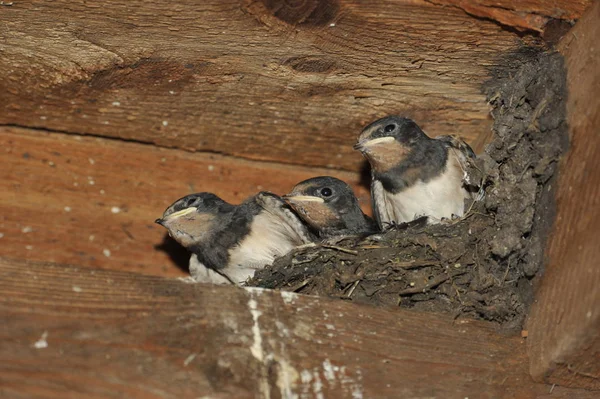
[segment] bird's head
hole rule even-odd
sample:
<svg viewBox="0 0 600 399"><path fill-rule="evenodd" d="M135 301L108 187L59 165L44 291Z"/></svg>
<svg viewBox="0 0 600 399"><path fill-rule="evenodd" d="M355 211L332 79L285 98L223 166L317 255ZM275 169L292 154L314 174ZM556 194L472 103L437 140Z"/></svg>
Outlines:
<svg viewBox="0 0 600 399"><path fill-rule="evenodd" d="M167 229L170 236L183 246L188 248L204 240L210 235L210 231L214 228L218 221L219 216L229 211L233 206L224 201L213 193L202 192L204 193L190 194L176 201L164 211L163 216L155 221Z"/></svg>
<svg viewBox="0 0 600 399"><path fill-rule="evenodd" d="M366 126L358 137L358 141L354 148L362 153L369 161L374 169L379 172L386 172L395 166L409 155L413 150L417 146L424 141L430 139L412 119L397 116L387 116L376 121Z"/></svg>
<svg viewBox="0 0 600 399"><path fill-rule="evenodd" d="M343 223L343 217L352 210L359 208L358 202L351 188L344 182L336 178L328 176L322 176L313 178L300 182L293 188L289 194L283 196L284 200L312 227L318 230L323 230L329 228L333 228Z"/></svg>

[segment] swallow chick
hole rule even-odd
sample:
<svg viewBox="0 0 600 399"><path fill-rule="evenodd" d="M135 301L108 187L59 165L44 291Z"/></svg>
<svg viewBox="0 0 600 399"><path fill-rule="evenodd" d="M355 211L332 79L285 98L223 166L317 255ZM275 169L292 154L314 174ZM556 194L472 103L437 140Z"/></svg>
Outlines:
<svg viewBox="0 0 600 399"><path fill-rule="evenodd" d="M188 195L178 200L166 209L162 217L155 222L166 228L173 239L193 253L190 263L192 276L198 281L222 284L226 283L241 284L253 275L255 271L271 264L276 257L284 255L294 248L312 242L312 237L307 227L289 208L282 199L274 194L262 192L238 205L229 204L214 194L206 192Z"/></svg>
<svg viewBox="0 0 600 399"><path fill-rule="evenodd" d="M464 216L465 199L474 199L477 190L473 188L467 173L467 163L476 157L470 146L458 138L451 136L428 137L412 119L396 116L388 116L372 123L363 129L354 148L362 153L371 165L371 193L375 218L381 229L400 223L408 222L427 215L430 223L438 223L441 219Z"/></svg>
<svg viewBox="0 0 600 399"><path fill-rule="evenodd" d="M308 179L297 184L288 195L282 197L296 212L317 234L321 239L335 236L360 235L374 233L378 230L374 221L363 213L356 197L350 186L344 182L336 178L328 176L322 176Z"/></svg>

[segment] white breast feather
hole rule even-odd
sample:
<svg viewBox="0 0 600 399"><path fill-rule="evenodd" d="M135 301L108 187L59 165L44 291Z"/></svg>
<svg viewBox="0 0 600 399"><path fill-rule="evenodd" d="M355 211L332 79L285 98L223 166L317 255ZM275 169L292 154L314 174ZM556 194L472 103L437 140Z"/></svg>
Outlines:
<svg viewBox="0 0 600 399"><path fill-rule="evenodd" d="M391 206L393 220L399 223L408 222L425 215L430 216L430 223L437 223L440 219L454 216L464 216L464 200L471 196L463 187L463 170L459 165L455 155L450 151L449 167L439 176L425 183L420 181L408 188L396 194L385 193L386 200Z"/></svg>
<svg viewBox="0 0 600 399"><path fill-rule="evenodd" d="M205 265L201 263L195 254L192 254L189 261L189 268L190 274L195 281L201 283L224 284L230 284L226 277L223 276L211 269L206 267Z"/></svg>
<svg viewBox="0 0 600 399"><path fill-rule="evenodd" d="M294 248L305 243L298 235L291 226L283 222L275 216L267 212L262 212L253 219L250 230L252 232L237 245L229 251L230 257L228 267L221 271L237 283L243 282L253 275L256 270L271 264L275 258L286 254Z"/></svg>

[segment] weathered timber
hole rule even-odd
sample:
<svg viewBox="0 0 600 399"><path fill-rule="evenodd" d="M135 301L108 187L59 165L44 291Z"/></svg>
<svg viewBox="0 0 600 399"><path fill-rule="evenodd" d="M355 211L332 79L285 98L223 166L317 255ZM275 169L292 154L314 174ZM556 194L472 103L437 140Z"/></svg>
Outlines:
<svg viewBox="0 0 600 399"><path fill-rule="evenodd" d="M600 122L600 49L597 44L600 33L600 1L596 3L561 43L561 49L566 59L569 94L567 106L571 140L571 148L567 158L562 164L557 195L557 216L548 247L548 265L528 324L530 332L529 345L531 357L531 373L537 380L569 386L600 389L600 263L600 248L598 240L600 236L600 169L596 166L600 155L600 139L597 132Z"/></svg>
<svg viewBox="0 0 600 399"><path fill-rule="evenodd" d="M471 321L454 321L449 317L390 309L365 307L334 300L270 291L188 284L177 280L119 272L38 263L9 261L0 259L0 396L14 398L117 398L295 398L396 398L400 397L487 398L591 398L591 393L557 388L549 395L552 386L532 382L527 373L526 347L521 338L498 335L487 324Z"/></svg>
<svg viewBox="0 0 600 399"><path fill-rule="evenodd" d="M165 250L180 256L179 263L185 263L185 252L176 244L166 238L166 230L153 222L171 202L191 192L212 191L235 204L261 190L269 190L280 194L287 193L298 181L320 174L333 174L353 185L367 212L369 206L368 191L359 184L360 176L352 173L240 160L218 155L194 154L179 150L160 149L150 145L121 142L115 140L45 133L17 128L0 128L0 236L0 256L134 271L147 274L174 276L183 274Z"/></svg>
<svg viewBox="0 0 600 399"><path fill-rule="evenodd" d="M55 131L116 137L193 150L209 151L254 159L359 171L362 159L351 147L361 127L376 118L395 112L415 118L431 135L459 133L481 150L491 126L488 105L479 87L504 53L517 49L521 42L518 35L486 20L473 18L461 10L413 0L380 0L365 2L356 0L287 2L280 0L223 0L163 2L105 0L101 5L80 0L14 2L0 11L0 70L5 71L0 83L0 124L49 129ZM581 5L560 1L561 7L576 16Z"/></svg>
<svg viewBox="0 0 600 399"><path fill-rule="evenodd" d="M551 1L545 0L426 0L430 3L457 7L472 15L493 20L503 25L520 30L531 30L541 32L545 31L549 22L553 20L563 20L567 22L577 20L592 3L592 0L555 0Z"/></svg>

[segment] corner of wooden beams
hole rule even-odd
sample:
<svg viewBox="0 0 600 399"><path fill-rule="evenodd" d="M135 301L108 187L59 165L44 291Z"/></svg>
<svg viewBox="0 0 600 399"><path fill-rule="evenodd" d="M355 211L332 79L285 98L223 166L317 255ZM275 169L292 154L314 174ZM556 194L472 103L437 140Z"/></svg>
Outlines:
<svg viewBox="0 0 600 399"><path fill-rule="evenodd" d="M535 303L528 321L531 373L536 380L560 385L600 390L600 202L600 169L597 165L600 158L600 138L598 131L600 124L600 57L600 2L596 1L587 13L563 39L560 48L566 59L568 89L569 95L567 106L570 137L570 150L561 164L557 197L557 216L547 251L547 265Z"/></svg>

